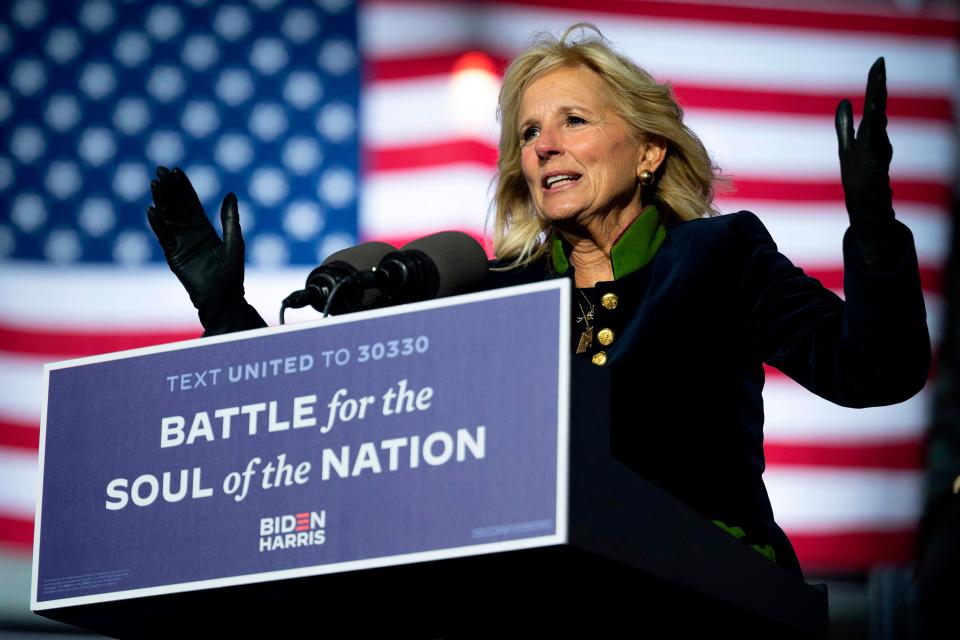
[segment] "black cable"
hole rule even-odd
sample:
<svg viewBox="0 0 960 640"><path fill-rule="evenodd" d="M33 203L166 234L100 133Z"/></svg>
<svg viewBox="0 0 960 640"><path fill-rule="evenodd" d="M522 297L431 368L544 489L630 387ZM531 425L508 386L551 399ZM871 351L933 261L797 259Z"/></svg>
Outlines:
<svg viewBox="0 0 960 640"><path fill-rule="evenodd" d="M285 325L285 311L288 306L285 299L281 306L279 317L280 325Z"/></svg>
<svg viewBox="0 0 960 640"><path fill-rule="evenodd" d="M345 284L354 282L360 272L357 272L337 282L331 291L327 298L322 317L327 318L332 307L332 304L337 294L343 286Z"/></svg>

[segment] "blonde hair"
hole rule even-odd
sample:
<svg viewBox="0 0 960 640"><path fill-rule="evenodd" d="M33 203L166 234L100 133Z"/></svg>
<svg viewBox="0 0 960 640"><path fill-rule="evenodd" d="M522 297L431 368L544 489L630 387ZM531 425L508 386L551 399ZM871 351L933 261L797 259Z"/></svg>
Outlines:
<svg viewBox="0 0 960 640"><path fill-rule="evenodd" d="M613 107L639 137L660 137L667 145L666 156L656 172L654 185L644 187L645 204L655 203L662 216L686 220L719 213L713 203L716 182L723 182L701 141L682 121L683 114L668 83L657 83L650 74L613 49L595 25L579 23L569 27L557 38L549 34L540 34L533 45L516 56L507 68L500 93L498 111L501 129L494 207L494 252L498 259L514 259L508 268L522 266L540 257L549 245L550 226L535 211L520 165L521 147L517 124L521 99L526 88L542 74L559 68L584 67L596 72L608 89L608 97ZM574 40L571 36L577 30L595 32Z"/></svg>

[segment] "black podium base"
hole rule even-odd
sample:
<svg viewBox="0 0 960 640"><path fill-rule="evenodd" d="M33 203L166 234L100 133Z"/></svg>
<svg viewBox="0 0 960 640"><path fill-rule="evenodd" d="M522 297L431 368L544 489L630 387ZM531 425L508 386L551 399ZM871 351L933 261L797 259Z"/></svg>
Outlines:
<svg viewBox="0 0 960 640"><path fill-rule="evenodd" d="M569 632L623 636L683 637L675 634L731 632L738 638L808 638L819 637L656 578L627 566L566 545L359 571L118 601L42 612L43 616L111 636L123 638L216 637L245 633L303 633L313 637L510 638Z"/></svg>

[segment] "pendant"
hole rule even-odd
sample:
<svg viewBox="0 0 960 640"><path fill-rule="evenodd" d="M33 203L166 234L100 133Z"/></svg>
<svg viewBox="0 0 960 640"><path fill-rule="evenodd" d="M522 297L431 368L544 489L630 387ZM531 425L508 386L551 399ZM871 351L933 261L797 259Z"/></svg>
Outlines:
<svg viewBox="0 0 960 640"><path fill-rule="evenodd" d="M592 342L593 336L593 331L592 327L583 331L581 334L578 345L576 350L576 354L581 354L587 351L590 346Z"/></svg>

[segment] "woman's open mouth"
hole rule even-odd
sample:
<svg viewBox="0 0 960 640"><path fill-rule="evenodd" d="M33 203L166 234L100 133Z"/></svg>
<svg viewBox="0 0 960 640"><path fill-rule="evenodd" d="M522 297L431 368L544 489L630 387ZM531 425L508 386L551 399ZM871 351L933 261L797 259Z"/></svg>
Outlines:
<svg viewBox="0 0 960 640"><path fill-rule="evenodd" d="M542 179L542 185L545 190L550 190L571 184L581 178L580 174L565 172L560 173L553 173L546 176Z"/></svg>

